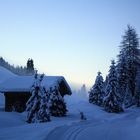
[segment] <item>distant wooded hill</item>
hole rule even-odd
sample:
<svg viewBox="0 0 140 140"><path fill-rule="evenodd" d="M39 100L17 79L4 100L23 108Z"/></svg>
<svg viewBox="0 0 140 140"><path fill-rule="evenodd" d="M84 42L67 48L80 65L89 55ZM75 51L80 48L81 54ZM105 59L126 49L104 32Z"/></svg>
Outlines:
<svg viewBox="0 0 140 140"><path fill-rule="evenodd" d="M34 67L33 60L32 59L28 59L26 66L15 66L8 63L10 62L8 62L2 57L0 57L0 66L1 66L7 69L13 73L17 75L33 75L34 73Z"/></svg>

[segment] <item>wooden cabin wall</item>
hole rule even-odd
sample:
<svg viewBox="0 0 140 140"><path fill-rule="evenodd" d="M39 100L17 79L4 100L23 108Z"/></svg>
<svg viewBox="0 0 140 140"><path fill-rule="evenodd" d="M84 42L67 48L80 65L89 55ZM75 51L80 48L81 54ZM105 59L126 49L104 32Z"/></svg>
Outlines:
<svg viewBox="0 0 140 140"><path fill-rule="evenodd" d="M29 92L7 92L3 95L5 95L5 111L9 112L13 111L13 107L16 105L18 105L17 108L18 109L14 111L21 112L25 111L26 107L26 103L30 97L31 95L31 93ZM59 83L59 90L62 97L64 97L66 94L71 95L71 92L66 85L64 81L63 81Z"/></svg>
<svg viewBox="0 0 140 140"><path fill-rule="evenodd" d="M26 107L26 103L30 97L31 95L32 94L28 93L23 92L25 93L20 92L16 93L8 92L10 93L5 93L5 111L11 112L12 110L13 112L13 106L14 108L16 105L17 109L18 110L14 110L18 112L23 112L24 111Z"/></svg>
<svg viewBox="0 0 140 140"><path fill-rule="evenodd" d="M71 95L71 94L64 81L63 80L60 84L59 82L59 90L62 97L64 97L66 94Z"/></svg>

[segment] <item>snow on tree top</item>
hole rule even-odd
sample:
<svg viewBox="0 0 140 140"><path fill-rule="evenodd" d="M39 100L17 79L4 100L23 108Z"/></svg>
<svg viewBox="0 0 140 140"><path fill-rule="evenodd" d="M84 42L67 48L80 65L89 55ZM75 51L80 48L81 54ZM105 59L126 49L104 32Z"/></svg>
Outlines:
<svg viewBox="0 0 140 140"><path fill-rule="evenodd" d="M0 92L30 92L32 86L34 81L34 76L15 76L17 77L13 77L7 80L0 84ZM45 88L49 90L51 88L53 88L59 85L60 82L61 84L62 80L68 89L69 91L70 92L66 94L71 94L71 90L68 84L63 76L45 76L43 79L42 84Z"/></svg>

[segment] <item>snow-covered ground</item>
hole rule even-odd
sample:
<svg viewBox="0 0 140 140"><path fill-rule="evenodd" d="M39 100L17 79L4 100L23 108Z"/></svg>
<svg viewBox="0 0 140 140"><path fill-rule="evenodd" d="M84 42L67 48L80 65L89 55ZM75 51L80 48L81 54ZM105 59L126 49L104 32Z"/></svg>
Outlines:
<svg viewBox="0 0 140 140"><path fill-rule="evenodd" d="M10 112L8 113L3 111L4 105L4 99L2 95L0 97L0 140L94 140L139 140L140 138L140 132L139 134L140 126L140 109L134 108L132 108L128 110L127 109L125 113L117 114L113 114L107 113L101 108L94 105L88 103L88 99L86 98L81 98L84 96L79 96L78 94L74 94L71 96L64 97L67 103L69 111L66 117L59 118L51 117L52 121L47 123L35 124L27 124L25 121L26 117L26 113L22 113L22 114L14 112ZM80 116L79 111L83 111L87 118L88 119L84 121L80 120Z"/></svg>

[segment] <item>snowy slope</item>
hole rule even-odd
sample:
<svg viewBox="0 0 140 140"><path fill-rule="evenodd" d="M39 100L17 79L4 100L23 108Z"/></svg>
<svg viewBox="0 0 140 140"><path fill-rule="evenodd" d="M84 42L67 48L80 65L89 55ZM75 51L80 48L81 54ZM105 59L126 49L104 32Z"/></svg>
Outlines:
<svg viewBox="0 0 140 140"><path fill-rule="evenodd" d="M139 134L140 126L140 110L135 108L127 110L126 109L126 113L116 114L107 113L99 107L93 105L88 103L88 100L84 98L80 98L80 96L76 95L73 94L70 98L70 96L66 97L66 99L69 111L67 117L58 118L52 117L52 121L48 123L34 124L29 124L25 123L26 113L21 113L23 114L13 112L9 113L7 113L2 110L0 110L0 140L21 140L19 139L26 140L94 140L139 140L140 138L140 132ZM87 120L85 121L81 121L80 118L79 111L83 111L87 118Z"/></svg>
<svg viewBox="0 0 140 140"><path fill-rule="evenodd" d="M0 83L1 83L8 79L16 76L16 75L11 72L8 70L0 66Z"/></svg>
<svg viewBox="0 0 140 140"><path fill-rule="evenodd" d="M8 79L13 78L11 77L16 77L16 75L11 72L3 67L1 65L0 68L0 87L2 83ZM1 107L2 106L4 105L4 95L0 94L0 109Z"/></svg>

